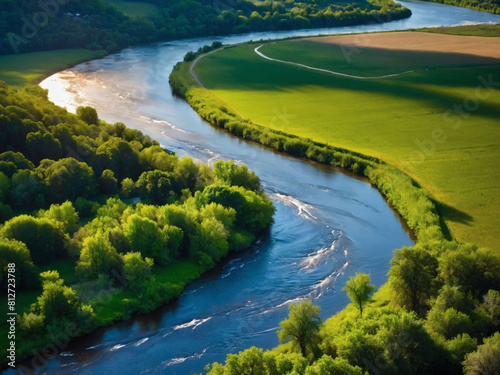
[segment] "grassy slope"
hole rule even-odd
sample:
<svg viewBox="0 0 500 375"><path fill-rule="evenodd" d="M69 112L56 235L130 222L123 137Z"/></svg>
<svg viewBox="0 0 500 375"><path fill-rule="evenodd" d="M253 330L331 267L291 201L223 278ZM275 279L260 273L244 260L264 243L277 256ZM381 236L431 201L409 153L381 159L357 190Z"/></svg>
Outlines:
<svg viewBox="0 0 500 375"><path fill-rule="evenodd" d="M123 13L131 17L142 17L159 16L159 8L154 4L146 2L131 1L115 0L104 0L104 2L114 6Z"/></svg>
<svg viewBox="0 0 500 375"><path fill-rule="evenodd" d="M56 72L81 62L101 57L108 53L101 51L92 51L84 49L68 49L66 50L59 50L0 56L0 79L12 86L21 87L38 81L49 74Z"/></svg>
<svg viewBox="0 0 500 375"><path fill-rule="evenodd" d="M445 112L468 97L474 97L479 77L492 74L495 82L500 82L500 65L494 66L450 68L438 67L390 79L366 81L337 77L264 60L253 54L254 44L222 51L206 57L197 64L196 71L201 80L214 94L234 107L245 116L268 127L379 157L397 166L411 175L440 202L440 211L455 238L488 246L500 254L498 231L500 224L500 180L497 161L500 156L500 128L498 122L500 115L500 92L496 89L487 99L480 101L479 109L457 124L455 117L445 117ZM406 71L409 65L420 65L413 54L409 53L406 59L401 55L387 59L379 52L376 60L365 58L376 56L377 50L352 55L353 64L357 63L360 67L351 69L351 73L357 70L368 75L378 75L392 65L396 71ZM306 42L282 42L263 47L261 51L278 58L281 47L296 61L300 59L316 62L317 46ZM328 53L332 62L345 60L342 51L330 49ZM429 152L422 153L417 143L432 141L435 134L440 134L439 141L427 145ZM442 61L444 57L436 54L435 61ZM416 162L423 155L424 162Z"/></svg>

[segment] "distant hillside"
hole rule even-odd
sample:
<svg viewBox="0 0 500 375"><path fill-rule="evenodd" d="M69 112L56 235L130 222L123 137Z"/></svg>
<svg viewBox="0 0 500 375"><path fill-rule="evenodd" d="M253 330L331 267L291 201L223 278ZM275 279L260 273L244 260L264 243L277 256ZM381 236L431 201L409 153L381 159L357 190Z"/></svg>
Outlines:
<svg viewBox="0 0 500 375"><path fill-rule="evenodd" d="M112 0L105 1L99 0L49 0L41 2L34 0L19 1L13 0L0 0L0 55L8 54L70 48L82 48L112 51L130 45L197 36L220 35L253 31L275 30L320 27L329 27L389 21L409 17L412 11L391 0L363 0L355 2L350 0L337 2L329 0L295 2L288 0L267 1L255 3L247 0L236 1L230 0L176 0L172 1L154 0L147 2Z"/></svg>
<svg viewBox="0 0 500 375"><path fill-rule="evenodd" d="M484 11L496 14L500 14L500 0L423 0L426 1L441 3L463 7L469 8L477 10Z"/></svg>

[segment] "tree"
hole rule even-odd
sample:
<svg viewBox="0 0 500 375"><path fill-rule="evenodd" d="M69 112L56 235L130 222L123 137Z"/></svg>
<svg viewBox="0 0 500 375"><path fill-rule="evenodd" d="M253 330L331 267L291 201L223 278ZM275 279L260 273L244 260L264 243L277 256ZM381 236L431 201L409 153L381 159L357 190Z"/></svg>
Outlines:
<svg viewBox="0 0 500 375"><path fill-rule="evenodd" d="M183 157L182 159L178 160L175 166L174 171L175 180L179 181L183 188L187 188L194 193L196 186L199 169L199 166L195 164L191 158L187 157Z"/></svg>
<svg viewBox="0 0 500 375"><path fill-rule="evenodd" d="M61 279L58 271L52 270L48 270L50 271L47 271L40 273L40 279L42 283L42 287L45 283L51 282L55 283L59 281L59 280L63 282L65 281Z"/></svg>
<svg viewBox="0 0 500 375"><path fill-rule="evenodd" d="M424 314L429 298L435 294L435 281L437 274L438 263L436 258L418 246L412 247L404 247L395 251L393 259L391 261L391 267L389 271L389 283L394 297L394 301L404 308L415 311L420 315Z"/></svg>
<svg viewBox="0 0 500 375"><path fill-rule="evenodd" d="M239 166L234 163L235 162L231 160L226 162L222 161L217 161L214 165L214 172L217 179L221 181L230 186L241 186L253 191L257 192L261 191L260 179L253 171L249 171L246 165Z"/></svg>
<svg viewBox="0 0 500 375"><path fill-rule="evenodd" d="M73 158L65 158L57 161L43 160L37 170L37 174L41 176L47 188L47 197L50 202L55 203L59 203L68 200L75 201L77 197L90 198L94 196L96 192L96 182L93 169L84 162L80 162Z"/></svg>
<svg viewBox="0 0 500 375"><path fill-rule="evenodd" d="M370 284L371 281L369 275L365 273L356 273L356 275L350 277L345 286L342 290L345 291L352 302L360 311L360 317L362 317L364 305L368 302L375 289L374 285Z"/></svg>
<svg viewBox="0 0 500 375"><path fill-rule="evenodd" d="M129 178L126 178L122 180L121 185L120 194L124 199L131 198L135 193L135 184L133 180Z"/></svg>
<svg viewBox="0 0 500 375"><path fill-rule="evenodd" d="M89 106L81 106L76 109L76 113L79 118L89 125L98 125L99 121L98 115L96 110L93 108Z"/></svg>
<svg viewBox="0 0 500 375"><path fill-rule="evenodd" d="M129 287L134 290L137 290L144 281L151 277L151 270L153 266L153 260L147 257L143 259L139 252L130 252L122 256L123 262L123 268L127 282L129 283Z"/></svg>
<svg viewBox="0 0 500 375"><path fill-rule="evenodd" d="M194 210L189 210L182 206L172 205L167 205L160 208L159 213L161 224L179 228L182 234L182 245L180 248L182 256L187 256L190 248L190 240L196 232L197 226L197 214Z"/></svg>
<svg viewBox="0 0 500 375"><path fill-rule="evenodd" d="M497 289L500 284L500 258L491 251L487 249L478 249L476 245L470 244L460 244L456 250L446 252L441 255L439 259L439 274L448 285L460 285L466 292L471 294L474 298L479 299L491 289Z"/></svg>
<svg viewBox="0 0 500 375"><path fill-rule="evenodd" d="M346 359L338 357L334 359L328 355L324 355L318 360L314 363L306 368L305 375L363 375L362 369L357 366L352 366Z"/></svg>
<svg viewBox="0 0 500 375"><path fill-rule="evenodd" d="M491 336L491 337L484 339L484 344L479 346L476 351L466 355L466 359L463 363L464 367L464 374L469 375L498 375L500 370L500 331Z"/></svg>
<svg viewBox="0 0 500 375"><path fill-rule="evenodd" d="M462 363L464 360L466 355L476 350L477 348L477 339L471 337L467 334L460 334L450 340L445 341L445 349L451 360L447 364L450 373L461 373L462 367Z"/></svg>
<svg viewBox="0 0 500 375"><path fill-rule="evenodd" d="M11 207L7 204L5 204L0 202L0 223L2 223L7 220L11 218L14 214L14 213Z"/></svg>
<svg viewBox="0 0 500 375"><path fill-rule="evenodd" d="M275 356L274 361L276 369L276 374L303 374L308 364L308 360L300 353L282 353Z"/></svg>
<svg viewBox="0 0 500 375"><path fill-rule="evenodd" d="M447 340L451 339L459 334L470 332L472 328L470 317L466 314L457 310L453 307L445 308L439 305L435 305L429 312L427 316L426 326L429 331L434 332L442 336Z"/></svg>
<svg viewBox="0 0 500 375"><path fill-rule="evenodd" d="M172 203L176 200L176 196L181 192L182 187L170 172L163 172L159 170L143 172L136 183L136 187L141 198L143 200L151 202L152 204L163 205L168 203Z"/></svg>
<svg viewBox="0 0 500 375"><path fill-rule="evenodd" d="M500 292L496 290L489 290L487 294L483 298L483 302L480 309L486 313L490 320L492 325L496 327L500 324Z"/></svg>
<svg viewBox="0 0 500 375"><path fill-rule="evenodd" d="M10 162L5 161L1 160L3 161L0 161L0 171L4 173L8 178L11 178L18 170L15 164L14 163L9 161Z"/></svg>
<svg viewBox="0 0 500 375"><path fill-rule="evenodd" d="M35 265L40 265L45 264L57 258L65 255L65 249L67 238L58 224L46 218L36 218L26 215L19 215L6 222L0 233L7 238L15 239L24 242L30 251L31 256Z"/></svg>
<svg viewBox="0 0 500 375"><path fill-rule="evenodd" d="M134 179L140 174L141 170L139 164L139 159L138 154L131 146L128 142L120 138L112 137L110 139L102 144L97 148L96 153L100 161L102 169L109 169L113 171L118 181L120 181L127 177Z"/></svg>
<svg viewBox="0 0 500 375"><path fill-rule="evenodd" d="M291 341L293 345L297 345L300 349L301 354L305 357L310 353L314 353L314 352L319 341L318 335L322 322L320 316L319 318L320 307L313 304L306 300L295 304L289 304L289 317L280 323L281 328L277 333L280 342Z"/></svg>
<svg viewBox="0 0 500 375"><path fill-rule="evenodd" d="M4 173L0 171L0 203L4 202L7 197L8 197L10 189L10 180Z"/></svg>
<svg viewBox="0 0 500 375"><path fill-rule="evenodd" d="M197 227L196 233L191 240L191 254L195 255L198 251L202 251L208 254L213 260L217 262L228 253L229 247L227 239L228 237L228 232L220 221L212 217L212 218L203 220Z"/></svg>
<svg viewBox="0 0 500 375"><path fill-rule="evenodd" d="M416 313L399 308L391 309L378 309L377 313L373 314L372 321L374 325L379 327L375 337L378 344L388 359L390 364L396 369L398 374L415 374L424 373L427 369L428 365L434 366L435 361L443 357L437 353L438 351L429 334L425 329L422 320L418 318ZM363 325L363 321L359 324Z"/></svg>
<svg viewBox="0 0 500 375"><path fill-rule="evenodd" d="M33 163L30 161L20 152L19 152L8 151L1 154L0 155L0 161L9 162L13 163L18 170L29 169L27 170L32 170L34 167Z"/></svg>
<svg viewBox="0 0 500 375"><path fill-rule="evenodd" d="M101 176L99 180L100 189L101 193L110 195L118 193L117 180L112 170L107 169L103 171Z"/></svg>
<svg viewBox="0 0 500 375"><path fill-rule="evenodd" d="M48 159L57 160L63 156L63 150L61 144L59 140L54 138L52 134L45 132L40 131L28 133L26 140L26 152L27 154L33 162L38 163L44 159Z"/></svg>
<svg viewBox="0 0 500 375"><path fill-rule="evenodd" d="M197 56L195 52L189 51L184 57L184 62L188 62L194 60L196 57Z"/></svg>
<svg viewBox="0 0 500 375"><path fill-rule="evenodd" d="M275 210L271 201L257 193L238 186L231 186L231 187L214 184L207 187L202 192L198 192L194 195L198 205L202 206L212 203L217 203L229 208L230 207L236 211L236 227L243 229L255 234L263 230L272 222L272 218Z"/></svg>
<svg viewBox="0 0 500 375"><path fill-rule="evenodd" d="M266 375L263 356L263 350L255 347L251 347L251 348L241 352L238 354L228 354L226 361L224 374L235 374L262 375Z"/></svg>
<svg viewBox="0 0 500 375"><path fill-rule="evenodd" d="M168 249L164 248L165 242L162 233L157 224L149 218L139 216L138 214L134 214L129 216L125 224L123 224L123 232L130 244L132 251L139 252L163 263L165 263L168 258Z"/></svg>
<svg viewBox="0 0 500 375"><path fill-rule="evenodd" d="M58 278L58 273L45 272L41 276L46 280L43 284L43 292L37 299L36 303L32 305L32 311L42 317L45 325L54 327L61 326L61 323L69 320L79 325L83 331L88 325L90 318L95 314L91 306L82 304L81 300L72 288L64 285L64 281ZM28 317L23 316L24 320ZM35 318L34 315L31 319Z"/></svg>
<svg viewBox="0 0 500 375"><path fill-rule="evenodd" d="M105 234L100 229L94 236L88 237L83 241L83 246L77 266L77 270L85 276L88 277L96 278L101 274L110 275L112 271L121 269L121 259L115 248L114 248Z"/></svg>
<svg viewBox="0 0 500 375"><path fill-rule="evenodd" d="M376 358L382 358L385 364L388 362L387 357L383 355L384 351L379 342L374 335L366 332L361 328L356 326L351 328L345 332L339 333L334 342L338 356L347 359L351 364L364 367L375 362ZM360 318L356 321L362 321Z"/></svg>
<svg viewBox="0 0 500 375"><path fill-rule="evenodd" d="M201 207L199 211L199 215L201 220L214 218L223 224L226 230L231 231L234 225L235 220L236 216L236 211L232 208L227 208L219 204L213 203L209 203L211 204Z"/></svg>
<svg viewBox="0 0 500 375"><path fill-rule="evenodd" d="M143 170L147 171L154 170L159 170L165 172L172 172L178 160L177 155L169 153L159 146L154 146L143 149L140 153L139 156L139 161Z"/></svg>
<svg viewBox="0 0 500 375"><path fill-rule="evenodd" d="M102 206L97 209L97 217L106 217L116 219L120 219L123 213L127 207L127 204L115 197L111 197L106 200L106 204Z"/></svg>
<svg viewBox="0 0 500 375"><path fill-rule="evenodd" d="M29 170L21 170L12 176L12 187L10 193L10 200L15 207L33 207L37 199L41 194L43 190L43 185L34 173Z"/></svg>
<svg viewBox="0 0 500 375"><path fill-rule="evenodd" d="M0 238L0 280L5 288L7 287L8 274L8 265L14 263L15 265L15 277L16 285L19 290L36 286L37 284L37 275L36 268L32 262L29 250L23 242L18 241L5 238Z"/></svg>
<svg viewBox="0 0 500 375"><path fill-rule="evenodd" d="M45 211L40 211L38 214L39 217L44 217L48 219L63 225L64 230L67 234L72 235L76 230L79 222L79 218L78 214L70 201L67 201L61 204L54 204L50 206L49 210Z"/></svg>

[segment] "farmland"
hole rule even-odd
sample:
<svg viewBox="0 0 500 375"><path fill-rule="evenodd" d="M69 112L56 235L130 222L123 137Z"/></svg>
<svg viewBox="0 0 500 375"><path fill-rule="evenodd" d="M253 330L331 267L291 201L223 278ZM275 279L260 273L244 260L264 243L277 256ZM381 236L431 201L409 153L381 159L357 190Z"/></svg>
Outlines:
<svg viewBox="0 0 500 375"><path fill-rule="evenodd" d="M249 44L223 50L205 57L196 64L195 72L204 85L228 107L257 123L266 127L380 158L406 172L431 194L452 236L461 241L475 242L500 253L498 230L500 226L500 179L497 162L500 155L499 103L500 69L500 38L463 37L425 33L383 33L367 35L355 35L273 42L264 45L258 50L267 57L360 77L374 77L389 74L406 73L394 77L375 79L358 79L330 74L262 58L253 50L261 44Z"/></svg>

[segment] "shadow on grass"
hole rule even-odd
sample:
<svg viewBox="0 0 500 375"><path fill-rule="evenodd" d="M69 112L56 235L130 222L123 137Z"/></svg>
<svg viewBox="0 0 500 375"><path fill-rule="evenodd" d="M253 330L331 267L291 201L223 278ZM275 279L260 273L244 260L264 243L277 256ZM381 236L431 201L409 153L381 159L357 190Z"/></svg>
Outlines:
<svg viewBox="0 0 500 375"><path fill-rule="evenodd" d="M448 240L452 240L451 233L445 221L449 221L471 226L475 219L472 216L449 205L438 201L434 201L435 206L440 218L440 225L442 229L443 233Z"/></svg>

